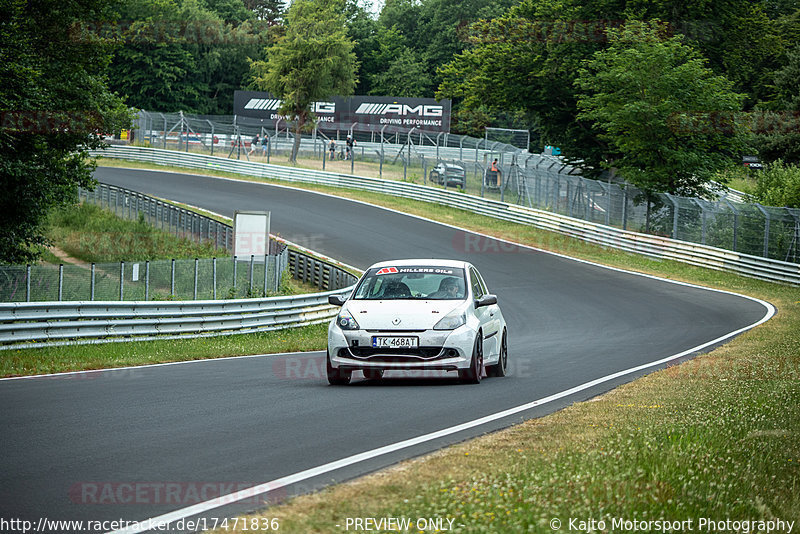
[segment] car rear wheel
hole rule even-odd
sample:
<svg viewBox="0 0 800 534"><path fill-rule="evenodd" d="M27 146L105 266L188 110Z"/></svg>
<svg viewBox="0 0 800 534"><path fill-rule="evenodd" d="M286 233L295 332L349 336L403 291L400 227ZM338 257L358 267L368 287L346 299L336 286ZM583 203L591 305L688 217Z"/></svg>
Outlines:
<svg viewBox="0 0 800 534"><path fill-rule="evenodd" d="M333 368L330 361L330 354L327 352L326 359L327 378L330 385L346 385L350 383L352 371L343 371L337 368Z"/></svg>
<svg viewBox="0 0 800 534"><path fill-rule="evenodd" d="M474 384L479 384L481 381L484 364L483 357L483 346L482 342L483 336L481 331L477 334L469 369L461 369L458 371L459 377L463 382Z"/></svg>
<svg viewBox="0 0 800 534"><path fill-rule="evenodd" d="M379 380L383 378L384 373L384 369L364 369L363 372L365 378L369 380Z"/></svg>
<svg viewBox="0 0 800 534"><path fill-rule="evenodd" d="M505 377L507 370L507 360L508 356L507 343L507 333L505 329L503 332L501 343L499 359L497 364L486 367L487 376L492 377Z"/></svg>

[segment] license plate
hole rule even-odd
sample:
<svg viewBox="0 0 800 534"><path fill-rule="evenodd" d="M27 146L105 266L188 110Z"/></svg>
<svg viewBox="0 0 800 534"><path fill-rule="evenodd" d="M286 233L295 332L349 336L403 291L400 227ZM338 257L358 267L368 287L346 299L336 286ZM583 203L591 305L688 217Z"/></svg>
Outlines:
<svg viewBox="0 0 800 534"><path fill-rule="evenodd" d="M382 336L372 336L372 348L414 348L418 347L418 337L404 337L394 336L390 337Z"/></svg>

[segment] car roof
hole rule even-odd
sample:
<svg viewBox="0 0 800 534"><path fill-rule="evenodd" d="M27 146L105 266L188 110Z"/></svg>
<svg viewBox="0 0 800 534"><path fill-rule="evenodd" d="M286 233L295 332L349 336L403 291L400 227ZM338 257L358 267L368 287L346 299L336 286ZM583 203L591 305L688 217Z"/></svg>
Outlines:
<svg viewBox="0 0 800 534"><path fill-rule="evenodd" d="M417 266L435 266L448 267L467 268L472 265L466 261L460 260L425 258L421 258L419 259L406 259L385 261L373 264L370 268L394 267Z"/></svg>

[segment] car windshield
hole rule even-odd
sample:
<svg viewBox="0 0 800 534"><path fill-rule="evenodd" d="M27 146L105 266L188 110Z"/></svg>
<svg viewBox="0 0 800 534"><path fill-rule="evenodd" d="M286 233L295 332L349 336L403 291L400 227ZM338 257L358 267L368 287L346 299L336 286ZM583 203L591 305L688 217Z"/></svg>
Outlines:
<svg viewBox="0 0 800 534"><path fill-rule="evenodd" d="M356 289L353 299L360 300L388 300L411 299L438 300L463 300L465 296L465 276L464 269L449 267L422 266L387 267L370 269L363 278Z"/></svg>

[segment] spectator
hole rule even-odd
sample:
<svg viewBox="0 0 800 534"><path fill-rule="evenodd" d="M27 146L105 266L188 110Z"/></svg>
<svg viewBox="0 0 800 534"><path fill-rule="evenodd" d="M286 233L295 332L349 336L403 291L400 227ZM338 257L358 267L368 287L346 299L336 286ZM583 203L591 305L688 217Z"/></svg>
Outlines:
<svg viewBox="0 0 800 534"><path fill-rule="evenodd" d="M252 153L256 150L256 148L259 143L259 135L257 134L252 138L251 142L251 146L250 149L248 153L248 156L253 154Z"/></svg>
<svg viewBox="0 0 800 534"><path fill-rule="evenodd" d="M494 176L495 180L495 186L498 187L500 186L500 171L498 165L498 161L495 157L491 165L490 171L491 170Z"/></svg>

